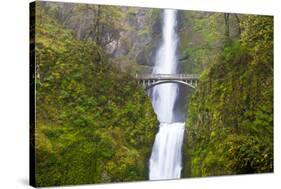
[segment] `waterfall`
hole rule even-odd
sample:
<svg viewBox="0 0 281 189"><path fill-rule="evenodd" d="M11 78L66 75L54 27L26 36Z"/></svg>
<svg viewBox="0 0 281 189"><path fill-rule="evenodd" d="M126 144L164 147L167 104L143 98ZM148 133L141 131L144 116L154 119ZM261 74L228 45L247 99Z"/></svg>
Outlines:
<svg viewBox="0 0 281 189"><path fill-rule="evenodd" d="M184 122L174 122L174 105L179 90L177 84L171 83L164 84L158 85L152 89L152 97L151 97L154 110L156 113L160 123L158 132L155 139L149 164L149 179L152 180L181 178L180 177L182 166L182 155L181 150L183 141L184 129ZM176 52L178 41L178 37L175 30L177 25L176 18L177 10L164 10L162 31L163 35L162 43L156 54L156 61L153 70L153 74L173 74L177 73L177 65Z"/></svg>

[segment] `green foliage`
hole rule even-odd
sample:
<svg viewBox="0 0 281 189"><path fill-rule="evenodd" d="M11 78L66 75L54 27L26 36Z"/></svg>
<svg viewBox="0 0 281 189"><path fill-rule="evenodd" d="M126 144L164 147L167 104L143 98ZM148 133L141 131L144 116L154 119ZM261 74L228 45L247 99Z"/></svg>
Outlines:
<svg viewBox="0 0 281 189"><path fill-rule="evenodd" d="M240 36L240 32L241 28L240 23L243 16L235 14L229 14L228 21L226 24L224 17L227 13L200 12L196 11L186 11L181 13L182 15L182 25L179 27L183 28L179 31L180 39L180 52L183 59L180 61L183 72L190 73L195 73L199 74L206 69L215 62L220 61L221 55L224 51L228 51L230 53L236 52L235 50L231 51L233 49L227 49L228 45L226 44L237 40ZM228 31L229 35L226 35L226 29L230 30Z"/></svg>
<svg viewBox="0 0 281 189"><path fill-rule="evenodd" d="M226 155L228 159L231 159L231 161L228 161L226 165L228 169L234 172L239 174L248 173L255 173L272 172L273 168L273 155L272 146L267 146L267 143L262 143L258 138L254 136L234 135L229 135L225 141L224 150L228 153L224 155Z"/></svg>
<svg viewBox="0 0 281 189"><path fill-rule="evenodd" d="M191 161L191 168L191 172L184 171L185 176L200 176L234 174L256 173L273 172L273 39L273 21L272 17L262 16L245 16L241 21L241 28L243 28L240 38L235 38L225 42L223 47L222 52L204 72L201 76L199 85L196 90L189 105L187 125L187 143L184 148L192 148L187 151L186 156L190 158L185 161Z"/></svg>
<svg viewBox="0 0 281 189"><path fill-rule="evenodd" d="M182 29L179 34L181 39L180 46L180 51L182 55L186 59L181 62L183 72L190 73L200 73L208 67L213 61L217 59L222 50L222 42L224 39L223 24L222 13L205 13L194 11L187 11L182 13L183 17L182 25Z"/></svg>
<svg viewBox="0 0 281 189"><path fill-rule="evenodd" d="M129 74L122 72L109 63L102 51L94 42L74 40L73 32L62 27L50 12L37 4L36 41L36 62L37 66L36 87L36 186L68 185L93 183L143 180L147 178L147 160L149 156L157 124L157 120L148 97Z"/></svg>

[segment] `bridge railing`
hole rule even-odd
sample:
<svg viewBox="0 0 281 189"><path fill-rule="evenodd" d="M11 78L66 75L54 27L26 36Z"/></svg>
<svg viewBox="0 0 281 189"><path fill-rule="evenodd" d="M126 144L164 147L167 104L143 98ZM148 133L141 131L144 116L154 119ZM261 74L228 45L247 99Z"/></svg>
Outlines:
<svg viewBox="0 0 281 189"><path fill-rule="evenodd" d="M198 79L199 77L199 75L195 74L136 74L136 79L142 79L146 80L149 79L153 80L151 79L157 79L155 80L160 79Z"/></svg>

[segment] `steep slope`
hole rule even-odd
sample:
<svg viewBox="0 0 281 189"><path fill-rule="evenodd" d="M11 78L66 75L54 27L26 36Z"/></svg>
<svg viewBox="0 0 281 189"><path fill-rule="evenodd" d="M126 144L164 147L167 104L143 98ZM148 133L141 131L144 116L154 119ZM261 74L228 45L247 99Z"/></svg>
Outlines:
<svg viewBox="0 0 281 189"><path fill-rule="evenodd" d="M231 174L262 173L273 171L273 18L268 16L244 16L241 22L242 33L240 39L234 40L230 39L225 43L221 56L211 64L209 68L205 70L200 79L200 83L193 96L189 106L187 125L187 139L185 147L185 165L184 176L205 176Z"/></svg>
<svg viewBox="0 0 281 189"><path fill-rule="evenodd" d="M60 25L49 10L41 7L38 2L36 9L36 61L37 65L36 88L36 186L66 185L141 180L147 179L147 165L157 125L157 120L148 97L142 88L138 86L134 80L128 73L122 72L117 68L107 62L107 58L99 47L94 42L75 40L72 30L66 29Z"/></svg>

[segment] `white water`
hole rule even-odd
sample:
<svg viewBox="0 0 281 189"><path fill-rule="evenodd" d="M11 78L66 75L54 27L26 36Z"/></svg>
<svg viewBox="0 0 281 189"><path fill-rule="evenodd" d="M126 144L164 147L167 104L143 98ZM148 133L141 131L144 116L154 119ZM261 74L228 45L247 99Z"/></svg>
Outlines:
<svg viewBox="0 0 281 189"><path fill-rule="evenodd" d="M155 111L160 122L159 129L155 139L150 159L149 170L149 179L152 180L181 178L180 177L182 166L182 155L181 151L184 131L184 123L178 122L173 122L174 113L173 111L178 92L178 88L177 84L170 83L154 86L152 93L152 103ZM157 52L155 65L153 69L153 74L173 74L177 73L177 67L176 50L178 42L177 34L175 30L177 25L176 18L177 10L165 10L164 12L162 32L163 32L163 41L161 46Z"/></svg>

